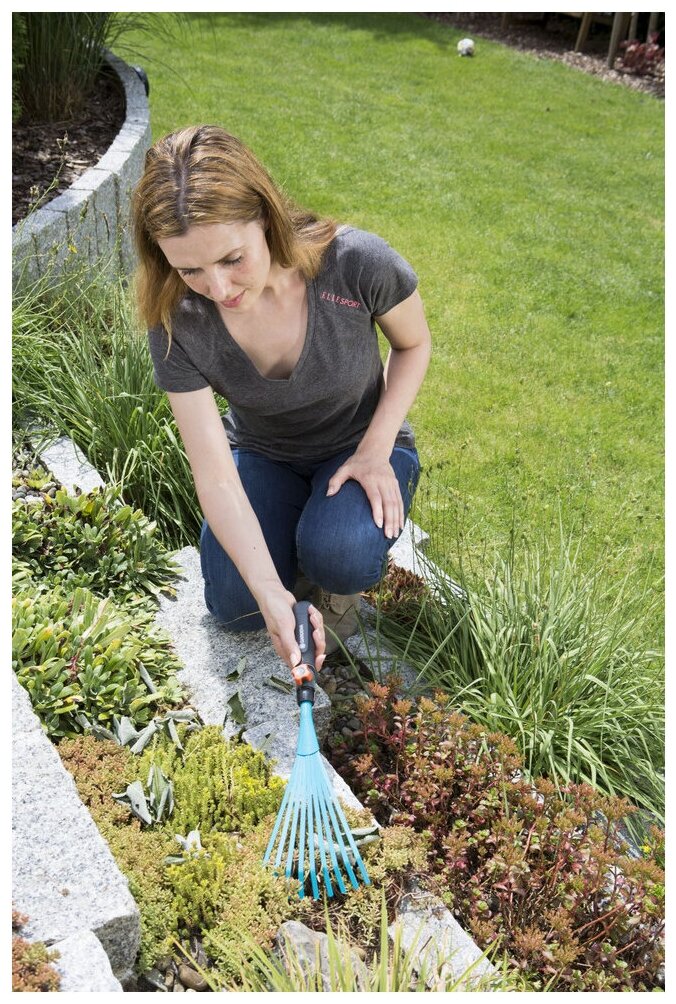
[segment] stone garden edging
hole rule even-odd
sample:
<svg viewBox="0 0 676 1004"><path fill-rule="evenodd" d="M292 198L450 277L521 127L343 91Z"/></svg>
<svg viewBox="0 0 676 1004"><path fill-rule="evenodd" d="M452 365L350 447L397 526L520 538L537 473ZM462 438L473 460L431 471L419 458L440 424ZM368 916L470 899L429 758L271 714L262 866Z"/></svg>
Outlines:
<svg viewBox="0 0 676 1004"><path fill-rule="evenodd" d="M73 781L32 710L29 699L13 675L17 711L13 715L15 779L13 877L15 909L30 915L25 937L59 948L59 942L69 951L55 964L62 976L62 990L81 989L95 968L102 975L90 989L123 989L118 980L130 977L141 931L138 910L129 892L127 883L79 796ZM275 774L287 780L294 760L299 716L295 701L267 683L272 674L280 676L280 661L264 631L236 634L225 632L204 608L199 553L189 546L175 555L182 569L174 600L163 596L155 622L169 634L184 668L176 675L190 693L190 703L205 724L220 725L229 737L241 731L246 742L275 760ZM410 889L396 918L403 924L403 945L408 947L416 936L421 957L431 952L451 978L457 979L474 963L467 986L482 976L498 973L439 898ZM88 491L104 482L69 439L63 438L41 454L41 462L65 488ZM411 523L391 552L396 564L435 576L441 574L429 561L417 561L418 549L427 537ZM374 659L376 634L369 629L367 639L355 636L346 645L367 666ZM364 808L334 768L322 757L335 792L347 805ZM318 684L315 720L319 736L326 733L330 717L331 700ZM83 854L60 853L74 842L81 852L86 840L87 856L106 863L106 871L99 877L89 874ZM93 933L103 945L112 966L110 973L90 958ZM248 720L242 725L229 713L228 703L237 694ZM381 647L376 657L381 671L386 672L392 657ZM35 769L38 751L42 761L54 760L52 775ZM89 912L70 918L71 905L89 900ZM57 896L58 918L54 910L55 886L62 883L74 897ZM56 801L63 808L58 816L44 809ZM86 837L73 838L76 822ZM55 799L55 789L66 794Z"/></svg>
<svg viewBox="0 0 676 1004"><path fill-rule="evenodd" d="M127 274L132 270L134 258L129 223L132 190L141 176L145 153L150 144L151 134L148 101L144 84L134 69L111 53L106 53L106 62L115 71L125 91L126 109L125 121L114 141L96 165L88 169L63 193L13 226L12 249L12 273L13 287L36 280L51 270L57 275L66 268L86 262L92 263L109 259L112 271L116 268Z"/></svg>

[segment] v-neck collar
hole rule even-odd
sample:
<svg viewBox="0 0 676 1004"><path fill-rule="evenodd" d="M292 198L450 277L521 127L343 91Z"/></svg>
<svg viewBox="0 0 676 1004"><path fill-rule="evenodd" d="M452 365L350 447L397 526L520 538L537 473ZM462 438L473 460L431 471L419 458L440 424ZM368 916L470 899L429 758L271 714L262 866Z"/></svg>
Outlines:
<svg viewBox="0 0 676 1004"><path fill-rule="evenodd" d="M214 300L207 300L218 331L223 334L236 353L242 357L256 376L265 383L286 384L293 382L297 374L303 366L311 347L314 334L316 315L316 292L314 279L306 279L307 309L307 317L305 337L301 353L290 375L282 378L266 377L259 370L251 358L229 331L221 314Z"/></svg>

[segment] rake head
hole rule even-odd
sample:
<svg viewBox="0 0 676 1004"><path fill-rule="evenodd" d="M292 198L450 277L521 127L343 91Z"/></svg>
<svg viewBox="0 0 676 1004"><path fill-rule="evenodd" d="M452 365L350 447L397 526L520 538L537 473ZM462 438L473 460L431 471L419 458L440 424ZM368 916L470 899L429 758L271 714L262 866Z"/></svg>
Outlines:
<svg viewBox="0 0 676 1004"><path fill-rule="evenodd" d="M372 830L352 832L339 802L334 794L322 761L312 718L312 706L310 702L300 704L301 721L298 751L264 858L264 864L271 862L278 873L282 870L287 878L297 878L300 883L299 897L303 899L305 883L308 878L314 899L319 898L318 875L322 878L329 898L334 895L334 884L341 893L347 893L346 880L356 889L359 884L358 871L364 884L369 885L370 880L354 837L367 839Z"/></svg>

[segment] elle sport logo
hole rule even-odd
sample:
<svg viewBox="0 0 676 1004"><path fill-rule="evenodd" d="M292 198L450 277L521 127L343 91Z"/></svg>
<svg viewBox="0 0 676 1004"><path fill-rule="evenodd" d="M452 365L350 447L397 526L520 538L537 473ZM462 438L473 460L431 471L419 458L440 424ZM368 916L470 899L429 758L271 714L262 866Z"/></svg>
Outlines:
<svg viewBox="0 0 676 1004"><path fill-rule="evenodd" d="M325 290L321 292L320 297L322 300L326 300L337 304L343 306L351 308L361 308L362 304L358 301L343 297Z"/></svg>

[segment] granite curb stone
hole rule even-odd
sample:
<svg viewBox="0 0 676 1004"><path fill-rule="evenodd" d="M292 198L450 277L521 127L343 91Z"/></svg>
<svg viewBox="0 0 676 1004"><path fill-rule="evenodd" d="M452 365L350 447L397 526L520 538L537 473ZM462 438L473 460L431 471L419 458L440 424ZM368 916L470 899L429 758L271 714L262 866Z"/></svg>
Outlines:
<svg viewBox="0 0 676 1004"><path fill-rule="evenodd" d="M108 957L96 935L92 931L86 930L75 933L51 946L60 953L60 958L54 960L51 964L57 971L61 978L60 992L123 992L123 987L112 971Z"/></svg>
<svg viewBox="0 0 676 1004"><path fill-rule="evenodd" d="M120 871L107 844L81 801L74 782L33 711L27 693L12 672L12 718L19 726L12 736L12 879L14 907L29 918L24 927L26 940L39 940L49 946L85 929L94 932L106 951L113 973L122 980L131 972L140 944L140 915L125 878Z"/></svg>

